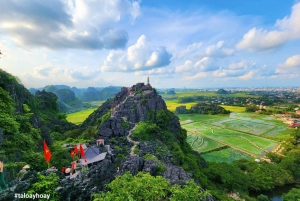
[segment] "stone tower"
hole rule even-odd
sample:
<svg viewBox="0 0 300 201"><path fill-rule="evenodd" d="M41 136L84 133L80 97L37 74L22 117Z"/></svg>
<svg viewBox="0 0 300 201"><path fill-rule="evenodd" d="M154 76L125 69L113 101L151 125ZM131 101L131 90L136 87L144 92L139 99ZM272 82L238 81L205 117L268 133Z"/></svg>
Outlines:
<svg viewBox="0 0 300 201"><path fill-rule="evenodd" d="M147 78L147 85L150 85L149 80L149 75Z"/></svg>

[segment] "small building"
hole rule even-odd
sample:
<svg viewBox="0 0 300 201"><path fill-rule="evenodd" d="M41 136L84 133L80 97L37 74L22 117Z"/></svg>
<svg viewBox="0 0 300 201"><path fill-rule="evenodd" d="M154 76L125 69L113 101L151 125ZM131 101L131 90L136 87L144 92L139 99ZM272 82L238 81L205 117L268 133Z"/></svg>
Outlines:
<svg viewBox="0 0 300 201"><path fill-rule="evenodd" d="M80 159L80 161L82 165L87 165L93 163L98 162L105 159L107 152L103 152L103 153L97 155L91 158L86 157L85 159Z"/></svg>
<svg viewBox="0 0 300 201"><path fill-rule="evenodd" d="M97 146L100 146L101 144L104 145L104 139L98 139L97 141L96 139Z"/></svg>

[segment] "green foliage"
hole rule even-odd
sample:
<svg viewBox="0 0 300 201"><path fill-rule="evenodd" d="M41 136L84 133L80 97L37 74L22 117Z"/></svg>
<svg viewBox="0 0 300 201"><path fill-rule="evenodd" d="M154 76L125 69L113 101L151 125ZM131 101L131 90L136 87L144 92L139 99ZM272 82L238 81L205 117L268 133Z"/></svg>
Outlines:
<svg viewBox="0 0 300 201"><path fill-rule="evenodd" d="M122 148L119 146L117 145L113 148L119 151L122 151Z"/></svg>
<svg viewBox="0 0 300 201"><path fill-rule="evenodd" d="M101 119L100 123L102 123L106 121L106 120L110 118L111 114L111 112L109 111L101 117Z"/></svg>
<svg viewBox="0 0 300 201"><path fill-rule="evenodd" d="M91 140L95 139L95 138L97 135L97 127L95 126L88 126L82 133L82 134L78 137L85 140Z"/></svg>
<svg viewBox="0 0 300 201"><path fill-rule="evenodd" d="M160 128L164 128L168 126L169 125L171 116L168 111L163 110L159 110L157 113L156 118L156 123Z"/></svg>
<svg viewBox="0 0 300 201"><path fill-rule="evenodd" d="M257 196L257 201L269 201L269 199L266 195L260 194L261 195Z"/></svg>
<svg viewBox="0 0 300 201"><path fill-rule="evenodd" d="M246 106L246 107L245 111L248 112L254 112L260 109L255 105L250 105Z"/></svg>
<svg viewBox="0 0 300 201"><path fill-rule="evenodd" d="M152 122L154 120L155 114L155 110L147 110L147 120L148 122Z"/></svg>
<svg viewBox="0 0 300 201"><path fill-rule="evenodd" d="M147 101L146 97L145 99L144 97L141 102L142 102L143 105L146 105Z"/></svg>
<svg viewBox="0 0 300 201"><path fill-rule="evenodd" d="M200 200L204 194L201 190L200 186L197 186L194 182L190 181L186 185L182 187L178 185L171 186L169 181L164 178L160 176L153 177L148 173L139 172L136 176L132 176L130 173L126 173L120 177L118 177L106 186L111 190L106 193L96 194L91 195L94 201L113 201L134 200L138 201L147 200L151 201L162 200L169 200L176 201L185 200L189 200L193 201Z"/></svg>
<svg viewBox="0 0 300 201"><path fill-rule="evenodd" d="M143 122L139 122L137 126L136 126L134 131L132 135L133 138L137 138L146 141L148 141L152 139L156 139L158 137L160 129L156 124L152 124Z"/></svg>
<svg viewBox="0 0 300 201"><path fill-rule="evenodd" d="M110 141L114 143L118 143L118 142L115 138L111 138Z"/></svg>
<svg viewBox="0 0 300 201"><path fill-rule="evenodd" d="M9 95L9 93L5 91L5 90L0 87L0 113L6 114L10 115L13 114L14 108L14 103L12 99ZM0 71L1 73L1 68Z"/></svg>
<svg viewBox="0 0 300 201"><path fill-rule="evenodd" d="M126 129L127 129L131 126L130 125L128 122L122 121L121 123L123 128L124 127Z"/></svg>
<svg viewBox="0 0 300 201"><path fill-rule="evenodd" d="M157 167L155 174L156 175L160 175L167 170L167 167L166 166L162 164L158 164Z"/></svg>
<svg viewBox="0 0 300 201"><path fill-rule="evenodd" d="M283 201L300 201L300 189L292 188L290 191L282 196L283 197Z"/></svg>
<svg viewBox="0 0 300 201"><path fill-rule="evenodd" d="M134 95L142 94L144 92L141 90L137 90Z"/></svg>
<svg viewBox="0 0 300 201"><path fill-rule="evenodd" d="M148 153L142 157L146 160L158 160L156 156Z"/></svg>
<svg viewBox="0 0 300 201"><path fill-rule="evenodd" d="M45 176L41 174L38 174L37 177L37 182L33 184L27 192L29 194L36 194L34 193L41 194L50 194L50 199L51 201L55 201L59 200L59 198L58 193L54 190L58 187L58 183L59 177L54 173L50 173L49 175Z"/></svg>
<svg viewBox="0 0 300 201"><path fill-rule="evenodd" d="M50 164L55 166L56 167L60 169L63 166L70 163L72 160L71 155L70 157L69 149L67 149L61 146L60 142L54 142L49 148L52 154L52 157L50 161Z"/></svg>
<svg viewBox="0 0 300 201"><path fill-rule="evenodd" d="M227 110L215 103L210 103L200 102L193 106L192 106L190 110L187 110L188 113L205 114L213 114L211 115L220 114L229 114L230 112L231 111Z"/></svg>
<svg viewBox="0 0 300 201"><path fill-rule="evenodd" d="M77 138L81 135L82 131L79 129L72 129L74 130L67 131L65 134L65 139L68 138L73 138L73 139Z"/></svg>
<svg viewBox="0 0 300 201"><path fill-rule="evenodd" d="M137 155L139 154L139 149L137 145L134 150L134 154L138 154Z"/></svg>
<svg viewBox="0 0 300 201"><path fill-rule="evenodd" d="M23 108L26 113L29 113L31 110L27 104L23 104Z"/></svg>
<svg viewBox="0 0 300 201"><path fill-rule="evenodd" d="M184 187L177 185L177 184L171 187L170 190L172 194L170 200L175 201L187 200L191 201L202 200L206 200L205 198L211 194L208 191L204 192L202 191L200 186L195 184L193 181L188 181Z"/></svg>

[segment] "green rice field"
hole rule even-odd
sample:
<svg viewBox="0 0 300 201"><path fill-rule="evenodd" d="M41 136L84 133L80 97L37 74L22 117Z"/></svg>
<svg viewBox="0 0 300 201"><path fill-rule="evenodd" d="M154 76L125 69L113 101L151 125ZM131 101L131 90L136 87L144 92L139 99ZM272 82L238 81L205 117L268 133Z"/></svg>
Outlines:
<svg viewBox="0 0 300 201"><path fill-rule="evenodd" d="M89 115L97 109L98 108L92 108L84 110L81 111L68 114L67 115L67 121L68 121L77 125L81 124Z"/></svg>
<svg viewBox="0 0 300 201"><path fill-rule="evenodd" d="M280 139L284 138L292 132L285 124L275 118L275 117L250 113L232 113L229 115L213 115L193 114L195 115L184 114L178 115L182 126L184 128L188 131L188 136L187 141L195 151L202 153L203 157L209 161L228 162L241 158L257 157L261 157L274 148Z"/></svg>
<svg viewBox="0 0 300 201"><path fill-rule="evenodd" d="M211 162L222 162L231 163L236 160L238 160L244 158L248 159L252 157L248 155L231 148L225 148L227 149L218 150L213 152L202 154L201 155L206 161Z"/></svg>

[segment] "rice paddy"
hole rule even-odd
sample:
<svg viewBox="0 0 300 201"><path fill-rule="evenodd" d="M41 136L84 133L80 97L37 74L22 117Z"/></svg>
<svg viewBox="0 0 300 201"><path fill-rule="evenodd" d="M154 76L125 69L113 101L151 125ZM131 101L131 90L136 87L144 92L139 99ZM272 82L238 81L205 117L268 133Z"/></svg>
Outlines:
<svg viewBox="0 0 300 201"><path fill-rule="evenodd" d="M292 130L285 125L274 117L250 113L232 113L229 115L204 115L200 114L190 115L186 114L178 115L180 119L182 127L188 131L188 137L187 141L195 151L199 152L203 157L209 161L222 162L231 162L236 159L253 157L258 158L263 156L277 145L279 140L290 133Z"/></svg>
<svg viewBox="0 0 300 201"><path fill-rule="evenodd" d="M81 124L89 115L97 109L98 108L92 108L84 110L81 111L68 114L67 115L67 121L68 121L77 125Z"/></svg>

